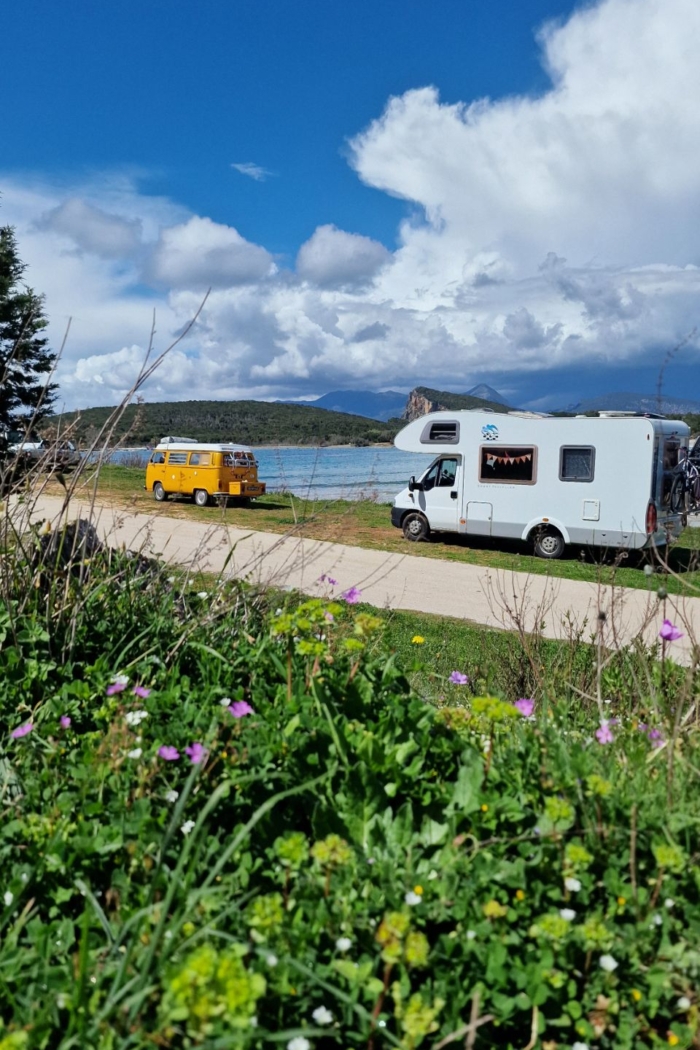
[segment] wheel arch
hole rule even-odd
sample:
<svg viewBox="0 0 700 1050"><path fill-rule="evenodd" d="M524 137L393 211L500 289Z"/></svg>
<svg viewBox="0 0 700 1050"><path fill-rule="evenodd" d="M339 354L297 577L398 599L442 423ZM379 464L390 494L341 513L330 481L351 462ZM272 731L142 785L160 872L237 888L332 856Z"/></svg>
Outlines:
<svg viewBox="0 0 700 1050"><path fill-rule="evenodd" d="M561 534L565 544L569 545L571 541L568 530L562 521L559 519L548 517L538 517L528 522L523 531L521 537L523 541L528 542L534 538L535 532L541 528L553 528Z"/></svg>

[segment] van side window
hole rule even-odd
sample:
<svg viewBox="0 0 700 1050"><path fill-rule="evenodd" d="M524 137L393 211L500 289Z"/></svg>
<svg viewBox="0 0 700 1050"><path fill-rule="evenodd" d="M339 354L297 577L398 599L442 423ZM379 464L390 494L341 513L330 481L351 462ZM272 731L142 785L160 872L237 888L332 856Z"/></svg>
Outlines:
<svg viewBox="0 0 700 1050"><path fill-rule="evenodd" d="M165 464L165 454L162 452L154 452L151 458L151 464Z"/></svg>
<svg viewBox="0 0 700 1050"><path fill-rule="evenodd" d="M445 420L441 421L429 423L424 428L421 434L420 441L423 444L437 443L448 444L458 444L460 427L458 421Z"/></svg>
<svg viewBox="0 0 700 1050"><path fill-rule="evenodd" d="M209 453L190 453L189 465L193 466L197 465L201 466L210 465L210 460L211 458Z"/></svg>
<svg viewBox="0 0 700 1050"><path fill-rule="evenodd" d="M452 457L442 459L433 464L423 479L422 484L423 491L428 491L435 487L443 487L454 488L456 481L456 476L458 464L458 459Z"/></svg>
<svg viewBox="0 0 700 1050"><path fill-rule="evenodd" d="M168 464L186 464L187 460L187 453L183 452L168 452Z"/></svg>
<svg viewBox="0 0 700 1050"><path fill-rule="evenodd" d="M483 483L518 484L534 484L536 480L536 448L532 446L495 446L490 444L480 447L480 454L479 480Z"/></svg>
<svg viewBox="0 0 700 1050"><path fill-rule="evenodd" d="M594 481L595 451L593 447L567 446L560 448L560 458L559 479L563 481L582 482L589 482Z"/></svg>

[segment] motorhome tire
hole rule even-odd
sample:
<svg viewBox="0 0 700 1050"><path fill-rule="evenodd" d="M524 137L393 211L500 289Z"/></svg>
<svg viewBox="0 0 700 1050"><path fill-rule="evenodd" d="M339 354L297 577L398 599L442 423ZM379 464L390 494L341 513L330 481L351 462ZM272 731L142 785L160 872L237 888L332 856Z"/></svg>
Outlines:
<svg viewBox="0 0 700 1050"><path fill-rule="evenodd" d="M546 528L538 530L535 536L534 547L534 552L536 556L546 559L557 559L561 557L564 551L565 545L563 537L559 531L553 528Z"/></svg>
<svg viewBox="0 0 700 1050"><path fill-rule="evenodd" d="M166 501L168 497L166 492L163 486L160 482L156 482L153 488L153 492L154 498L157 502L161 502Z"/></svg>
<svg viewBox="0 0 700 1050"><path fill-rule="evenodd" d="M209 502L209 495L207 491L203 489L196 489L194 493L194 501L197 506L202 507L206 507Z"/></svg>
<svg viewBox="0 0 700 1050"><path fill-rule="evenodd" d="M423 515L417 512L413 512L406 515L402 522L402 526L404 537L408 540L416 542L423 541L428 538L430 531L427 521Z"/></svg>

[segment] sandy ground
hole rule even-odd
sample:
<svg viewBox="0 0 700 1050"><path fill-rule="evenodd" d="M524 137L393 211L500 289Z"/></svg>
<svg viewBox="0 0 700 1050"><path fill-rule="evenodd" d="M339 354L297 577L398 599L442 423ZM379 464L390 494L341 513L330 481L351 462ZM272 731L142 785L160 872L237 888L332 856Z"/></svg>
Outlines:
<svg viewBox="0 0 700 1050"><path fill-rule="evenodd" d="M478 566L365 549L339 544L175 519L165 513L139 514L99 506L95 511L96 526L102 538L114 546L124 546L181 565L265 585L298 589L310 595L329 594L329 586L318 582L323 573L337 580L336 594L351 587L360 588L363 600L381 608L401 609L459 618L492 627L531 632L539 623L546 637L562 639L581 629L586 640L600 633L604 645L611 647L627 644L641 634L646 642L653 642L666 616L683 629L686 636L668 645L668 655L682 663L692 662L692 639L700 637L700 598L669 597L663 602L646 592L549 577L498 571ZM62 499L42 496L33 510L32 518L56 521L61 512ZM67 519L90 515L86 506L73 502Z"/></svg>

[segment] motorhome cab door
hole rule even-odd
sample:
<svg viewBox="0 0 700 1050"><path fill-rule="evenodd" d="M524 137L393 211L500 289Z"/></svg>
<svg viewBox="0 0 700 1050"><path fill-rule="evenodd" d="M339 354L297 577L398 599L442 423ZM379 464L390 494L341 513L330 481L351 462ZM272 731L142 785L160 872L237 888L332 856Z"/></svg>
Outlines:
<svg viewBox="0 0 700 1050"><path fill-rule="evenodd" d="M421 480L421 490L417 493L419 506L424 512L432 530L443 531L458 531L462 464L460 455L448 455L436 460L429 468Z"/></svg>

